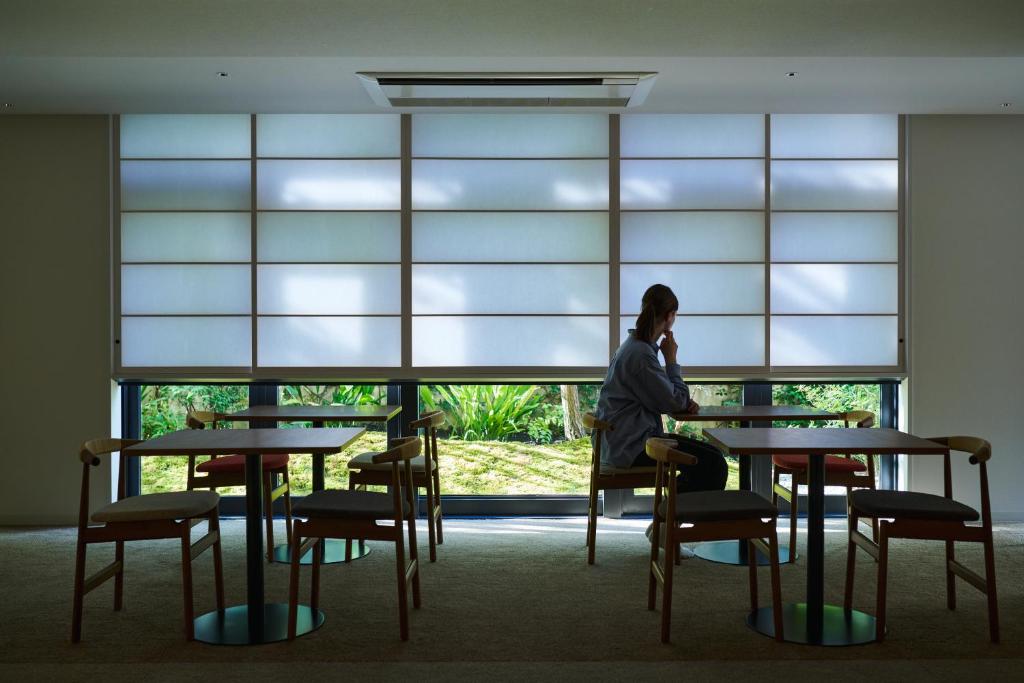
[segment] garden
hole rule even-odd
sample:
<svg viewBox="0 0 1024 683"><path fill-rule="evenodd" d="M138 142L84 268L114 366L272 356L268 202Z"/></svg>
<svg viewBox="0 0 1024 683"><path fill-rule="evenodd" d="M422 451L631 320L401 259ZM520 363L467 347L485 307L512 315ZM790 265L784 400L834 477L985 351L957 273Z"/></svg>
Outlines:
<svg viewBox="0 0 1024 683"><path fill-rule="evenodd" d="M447 416L438 447L443 475L442 489L445 494L474 495L587 494L591 443L582 426L582 414L596 406L599 385L480 385L420 385L418 398L421 412L440 409ZM185 417L189 409L231 412L248 406L248 387L244 385L148 385L142 388L142 437L147 438L185 428ZM834 410L865 409L878 412L880 388L876 385L808 385L786 384L773 387L773 400L776 404L809 405ZM372 385L284 385L279 388L279 405L329 405L384 404L387 387ZM187 458L170 456L143 458L142 491L146 493L184 489L186 480ZM326 483L329 488L347 488L347 458L362 452L384 450L387 441L383 425L369 425L365 434L346 453L326 457ZM738 405L743 401L741 384L689 385L694 398L700 405ZM293 456L289 469L293 492L299 496L311 491L311 456ZM700 424L680 423L666 417L665 430L699 437ZM738 474L736 462L730 458L730 488L737 485ZM283 425L291 429L312 426L301 422ZM242 495L243 490L220 489L226 495ZM227 423L224 427L245 428L243 423Z"/></svg>

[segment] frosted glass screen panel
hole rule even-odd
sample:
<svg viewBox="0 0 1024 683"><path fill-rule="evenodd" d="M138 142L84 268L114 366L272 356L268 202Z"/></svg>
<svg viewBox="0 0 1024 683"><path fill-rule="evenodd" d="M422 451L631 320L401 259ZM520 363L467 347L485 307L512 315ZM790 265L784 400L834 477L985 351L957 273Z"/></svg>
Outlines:
<svg viewBox="0 0 1024 683"><path fill-rule="evenodd" d="M622 160L620 171L620 200L622 209L762 209L764 205L764 162L756 160Z"/></svg>
<svg viewBox="0 0 1024 683"><path fill-rule="evenodd" d="M247 263L250 259L251 237L250 214L218 212L204 213L191 212L187 213L126 213L121 216L121 261L208 262L238 261Z"/></svg>
<svg viewBox="0 0 1024 683"><path fill-rule="evenodd" d="M121 161L121 198L123 210L250 210L250 161Z"/></svg>
<svg viewBox="0 0 1024 683"><path fill-rule="evenodd" d="M608 157L608 116L600 114L417 114L412 116L412 153L414 157L520 157Z"/></svg>
<svg viewBox="0 0 1024 683"><path fill-rule="evenodd" d="M248 158L251 152L250 115L122 115L120 119L120 154L122 158Z"/></svg>
<svg viewBox="0 0 1024 683"><path fill-rule="evenodd" d="M759 212L622 212L620 218L621 261L762 261L764 257L764 214Z"/></svg>
<svg viewBox="0 0 1024 683"><path fill-rule="evenodd" d="M799 366L894 366L898 363L898 325L896 316L860 316L852 317L830 316L773 316L771 320L771 365L780 367Z"/></svg>
<svg viewBox="0 0 1024 683"><path fill-rule="evenodd" d="M412 209L456 210L465 209L595 210L605 210L608 206L608 161L599 160L412 160Z"/></svg>
<svg viewBox="0 0 1024 683"><path fill-rule="evenodd" d="M625 157L764 157L765 124L763 115L652 115L641 114L620 116L620 156Z"/></svg>
<svg viewBox="0 0 1024 683"><path fill-rule="evenodd" d="M401 193L400 182L400 160L260 160L258 164L258 187L257 196L259 209L295 210L400 210Z"/></svg>
<svg viewBox="0 0 1024 683"><path fill-rule="evenodd" d="M772 261L886 261L895 263L898 259L898 214L894 212L821 213L783 213L772 214L771 251Z"/></svg>
<svg viewBox="0 0 1024 683"><path fill-rule="evenodd" d="M898 117L893 115L782 115L771 115L771 152L773 157L816 158L898 158Z"/></svg>
<svg viewBox="0 0 1024 683"><path fill-rule="evenodd" d="M258 313L287 315L310 314L353 315L378 314L401 314L400 265L259 265L258 270Z"/></svg>
<svg viewBox="0 0 1024 683"><path fill-rule="evenodd" d="M608 265L534 265L518 264L513 265L414 265L412 271L412 311L414 315L437 314L608 314Z"/></svg>
<svg viewBox="0 0 1024 683"><path fill-rule="evenodd" d="M401 321L396 317L275 317L258 319L258 362L261 367L396 367L401 365Z"/></svg>
<svg viewBox="0 0 1024 683"><path fill-rule="evenodd" d="M322 262L399 261L401 252L400 241L400 214L395 212L262 212L258 214L258 254L261 262Z"/></svg>
<svg viewBox="0 0 1024 683"><path fill-rule="evenodd" d="M527 212L500 213L486 212L415 212L412 218L412 261L468 262L477 261L500 261L504 262L527 261L608 261L608 214L596 212L565 212L549 213Z"/></svg>
<svg viewBox="0 0 1024 683"><path fill-rule="evenodd" d="M121 319L121 360L124 367L247 367L251 365L251 318L247 317L132 317Z"/></svg>
<svg viewBox="0 0 1024 683"><path fill-rule="evenodd" d="M805 264L777 265L771 267L771 291L772 313L898 313L898 265L852 264Z"/></svg>
<svg viewBox="0 0 1024 683"><path fill-rule="evenodd" d="M121 308L123 314L247 314L251 312L251 270L249 265L124 265L121 271Z"/></svg>
<svg viewBox="0 0 1024 683"><path fill-rule="evenodd" d="M436 317L413 317L413 365L420 367L513 366L584 367L606 366L608 362L608 316L582 317Z"/></svg>
<svg viewBox="0 0 1024 683"><path fill-rule="evenodd" d="M397 158L400 154L400 116L379 114L363 115L309 115L272 114L257 116L257 152L260 157L373 157Z"/></svg>
<svg viewBox="0 0 1024 683"><path fill-rule="evenodd" d="M639 314L643 292L653 284L660 283L669 286L679 299L679 314L761 314L764 310L764 265L674 265L646 264L642 265L622 265L620 272L620 312L624 315L634 315Z"/></svg>
<svg viewBox="0 0 1024 683"><path fill-rule="evenodd" d="M772 207L776 210L804 209L821 210L896 210L898 206L898 161L865 161L855 160L851 161L773 161L771 167L772 171Z"/></svg>
<svg viewBox="0 0 1024 683"><path fill-rule="evenodd" d="M683 367L716 367L765 366L765 343L764 318L760 316L677 316L673 329L675 338L679 344L678 360ZM620 340L625 340L629 329L636 327L636 315L621 318Z"/></svg>

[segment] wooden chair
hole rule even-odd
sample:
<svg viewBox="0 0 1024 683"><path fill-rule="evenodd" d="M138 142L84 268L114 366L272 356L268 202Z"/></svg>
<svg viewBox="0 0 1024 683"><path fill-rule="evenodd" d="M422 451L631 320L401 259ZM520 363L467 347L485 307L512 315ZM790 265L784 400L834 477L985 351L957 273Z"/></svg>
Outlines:
<svg viewBox="0 0 1024 683"><path fill-rule="evenodd" d="M427 413L409 424L410 428L415 431L423 429L423 441L424 455L417 456L411 462L415 490L423 487L428 503L428 511L427 518L430 562L436 562L436 546L443 543L442 514L439 475L440 466L437 450L437 429L444 423L444 412L439 410ZM375 453L362 453L349 460L349 490L364 489L368 485L381 485L386 486L391 484L391 466L387 463L375 463ZM346 541L346 561L351 561L352 545L352 538ZM427 466L429 461L429 475Z"/></svg>
<svg viewBox="0 0 1024 683"><path fill-rule="evenodd" d="M602 439L605 432L615 429L610 423L597 418L589 412L583 414L583 426L592 432L592 446L586 543L588 548L587 559L588 564L595 564L598 498L600 490L647 488L655 486L656 467L616 468L601 462L600 456Z"/></svg>
<svg viewBox="0 0 1024 683"><path fill-rule="evenodd" d="M263 501L266 529L266 557L269 562L273 562L274 544L273 517L273 502L284 497L286 539L290 545L292 507L290 493L288 466L290 457L286 454L262 455L263 479ZM196 456L190 455L188 459L187 490L210 489L235 486L245 486L245 455L212 456L204 462L196 464ZM202 429L209 425L213 429L218 428L218 423L224 419L224 414L210 411L189 411L186 422L190 429ZM274 487L274 475L281 475L281 485Z"/></svg>
<svg viewBox="0 0 1024 683"><path fill-rule="evenodd" d="M408 640L408 620L407 589L411 582L414 609L421 605L418 556L415 527L414 480L411 462L420 452L419 437L404 437L393 441L393 445L388 451L373 455L373 462L390 464L390 493L349 490L325 490L314 492L295 505L294 513L308 520L295 519L292 534L288 638L294 640L296 632L300 558L324 538L359 538L394 542L396 549L397 579L401 640ZM317 609L319 596L320 552L313 552L310 606ZM403 521L407 529L410 561L406 562L403 535ZM393 519L394 526L377 525L377 520Z"/></svg>
<svg viewBox="0 0 1024 683"><path fill-rule="evenodd" d="M916 492L879 490L858 490L850 494L849 538L844 607L851 609L854 583L856 547L861 548L877 561L876 640L883 641L886 628L886 592L889 540L895 538L945 540L947 606L951 611L956 608L956 577L960 577L987 596L990 638L993 643L999 642L999 627L994 558L993 535L986 464L991 456L991 446L985 439L966 436L952 436L928 439L948 446L951 451L970 453L969 462L979 467L981 510L981 526L967 525L979 519L979 512L953 499L950 454L944 456L944 492L942 496ZM982 543L984 548L985 578L955 560L955 541ZM876 544L859 532L857 522L860 516L882 519Z"/></svg>
<svg viewBox="0 0 1024 683"><path fill-rule="evenodd" d="M664 538L664 547L678 548L680 543L726 540L748 540L750 611L758 610L757 561L757 548L770 557L772 602L775 639L782 642L783 632L780 577L776 528L777 508L758 494L743 490L707 491L676 493L678 466L697 463L696 456L678 450L675 440L653 438L646 441L646 453L657 462L650 558L648 574L648 609L655 610L658 584L662 586L661 642L669 643L673 585L674 553L662 552L659 564L659 539Z"/></svg>
<svg viewBox="0 0 1024 683"><path fill-rule="evenodd" d="M779 497L790 503L789 557L791 562L796 559L796 550L799 487L807 485L808 455L774 455L772 459L773 469L773 482L772 503L776 505ZM852 455L838 456L826 456L825 469L825 486L843 486L849 491L856 488L876 489L874 456L868 455L866 464L854 459ZM875 416L872 412L864 410L854 410L839 414L847 429L853 423L859 428L871 428L874 424ZM791 488L787 488L779 482L782 474L791 475ZM877 520L868 520L872 527L873 537L877 540L878 527Z"/></svg>
<svg viewBox="0 0 1024 683"><path fill-rule="evenodd" d="M71 641L77 644L81 639L84 595L114 577L114 611L120 611L123 605L125 556L124 545L125 541L180 538L184 603L185 636L187 640L194 640L194 612L191 562L212 545L217 609L224 610L224 595L218 509L219 494L206 491L160 493L125 497L126 457L122 450L140 441L124 439L96 439L84 443L78 456L83 464L75 569ZM100 456L120 451L121 463L118 482L117 501L102 507L92 515L92 522L100 522L102 526L89 526L89 506L90 468L100 464ZM115 560L86 579L85 574L87 548L89 544L115 542ZM191 543L192 520L208 520L208 532L195 543Z"/></svg>

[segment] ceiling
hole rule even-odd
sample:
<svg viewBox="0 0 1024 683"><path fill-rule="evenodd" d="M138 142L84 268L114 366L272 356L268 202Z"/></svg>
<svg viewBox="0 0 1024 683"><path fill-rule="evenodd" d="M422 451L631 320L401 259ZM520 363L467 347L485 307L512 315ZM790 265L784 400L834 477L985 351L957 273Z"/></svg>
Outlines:
<svg viewBox="0 0 1024 683"><path fill-rule="evenodd" d="M2 113L211 112L379 112L353 74L358 71L654 71L660 74L646 103L636 111L747 112L1020 113L1024 108L1024 0L291 0L177 0L0 0L0 104L9 103Z"/></svg>

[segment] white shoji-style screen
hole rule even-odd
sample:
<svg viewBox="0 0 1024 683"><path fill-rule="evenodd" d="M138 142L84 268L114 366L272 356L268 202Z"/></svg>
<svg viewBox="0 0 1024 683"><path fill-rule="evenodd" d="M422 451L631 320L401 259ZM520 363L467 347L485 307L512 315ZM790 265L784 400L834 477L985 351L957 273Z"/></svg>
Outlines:
<svg viewBox="0 0 1024 683"><path fill-rule="evenodd" d="M472 114L394 115L127 115L119 117L117 193L120 201L115 282L118 377L422 379L601 378L608 359L637 317L642 292L655 281L670 285L681 299L677 331L684 370L696 376L894 375L902 372L901 154L898 117L866 115Z"/></svg>

